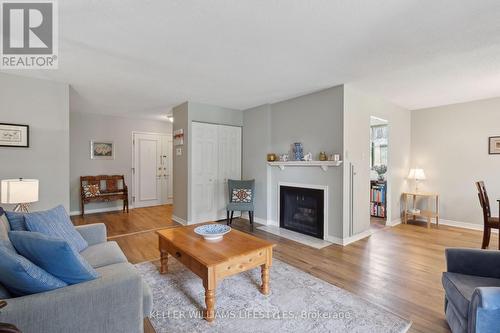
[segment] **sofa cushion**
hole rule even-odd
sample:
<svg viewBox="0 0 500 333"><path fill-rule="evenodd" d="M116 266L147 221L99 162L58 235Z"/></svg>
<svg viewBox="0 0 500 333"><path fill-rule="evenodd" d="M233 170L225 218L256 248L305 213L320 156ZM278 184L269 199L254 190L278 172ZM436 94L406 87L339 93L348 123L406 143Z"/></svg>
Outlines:
<svg viewBox="0 0 500 333"><path fill-rule="evenodd" d="M112 241L101 243L90 246L79 254L94 268L97 268L113 264L122 263L127 262L127 259L116 242Z"/></svg>
<svg viewBox="0 0 500 333"><path fill-rule="evenodd" d="M37 232L21 231L11 231L9 234L11 241L18 253L26 258L49 273L70 285L92 280L100 276L86 261L84 258L69 245L68 242L62 239L48 236Z"/></svg>
<svg viewBox="0 0 500 333"><path fill-rule="evenodd" d="M481 277L449 272L445 272L442 277L442 281L446 294L446 296L449 302L453 303L454 307L460 316L467 318L468 316L469 305L474 291L477 287L500 287L500 279Z"/></svg>
<svg viewBox="0 0 500 333"><path fill-rule="evenodd" d="M11 296L7 289L1 284L0 285L0 300L7 299L11 298Z"/></svg>
<svg viewBox="0 0 500 333"><path fill-rule="evenodd" d="M25 213L18 212L6 211L5 213L9 222L11 230L21 231L25 231L27 230L24 217Z"/></svg>
<svg viewBox="0 0 500 333"><path fill-rule="evenodd" d="M78 252L80 252L89 246L88 245L81 235L75 228L70 219L65 209L62 205L60 205L52 209L45 211L24 214L26 227L30 231L39 232L46 235L63 239L67 241L71 247L72 247Z"/></svg>
<svg viewBox="0 0 500 333"><path fill-rule="evenodd" d="M143 290L143 311L144 317L148 317L150 316L153 309L153 297L151 289L147 283L143 280L142 282Z"/></svg>
<svg viewBox="0 0 500 333"><path fill-rule="evenodd" d="M25 258L14 251L3 245L0 245L0 283L14 296L19 296L33 294L52 290L67 286L66 283L48 273Z"/></svg>
<svg viewBox="0 0 500 333"><path fill-rule="evenodd" d="M4 243L4 245L13 249L12 244L11 246L10 240L8 236L8 232L11 230L9 222L2 208L0 206L0 241Z"/></svg>

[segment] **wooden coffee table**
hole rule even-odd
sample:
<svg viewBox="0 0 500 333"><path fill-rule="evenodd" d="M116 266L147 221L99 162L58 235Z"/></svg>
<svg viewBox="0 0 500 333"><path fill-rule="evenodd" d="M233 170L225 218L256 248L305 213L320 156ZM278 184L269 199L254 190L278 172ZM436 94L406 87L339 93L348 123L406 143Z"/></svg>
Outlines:
<svg viewBox="0 0 500 333"><path fill-rule="evenodd" d="M272 249L276 245L248 234L233 229L219 242L207 242L193 231L197 225L179 227L157 231L159 238L159 247L161 254L160 274L166 274L168 269L168 254L173 256L202 279L205 290L205 297L206 309L203 315L207 321L213 321L215 317L215 291L217 283L225 277L249 270L259 266L261 267L262 284L259 290L266 296L269 292L269 269L272 264Z"/></svg>

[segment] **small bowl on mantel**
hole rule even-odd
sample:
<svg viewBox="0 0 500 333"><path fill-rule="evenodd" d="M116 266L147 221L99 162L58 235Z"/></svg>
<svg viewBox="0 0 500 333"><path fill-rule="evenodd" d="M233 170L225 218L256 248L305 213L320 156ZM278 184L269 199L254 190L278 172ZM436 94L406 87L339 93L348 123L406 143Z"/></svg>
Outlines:
<svg viewBox="0 0 500 333"><path fill-rule="evenodd" d="M197 234L201 236L207 241L214 242L222 240L224 235L230 232L231 231L231 227L226 225L218 224L206 224L208 225L203 225L195 228L194 231Z"/></svg>

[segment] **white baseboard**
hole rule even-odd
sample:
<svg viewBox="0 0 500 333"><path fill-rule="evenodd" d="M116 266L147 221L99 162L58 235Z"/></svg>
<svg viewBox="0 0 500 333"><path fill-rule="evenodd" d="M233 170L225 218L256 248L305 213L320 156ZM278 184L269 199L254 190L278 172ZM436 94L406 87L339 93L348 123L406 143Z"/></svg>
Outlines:
<svg viewBox="0 0 500 333"><path fill-rule="evenodd" d="M395 219L385 224L388 226L393 227L402 223L402 222L401 218L396 218L398 219Z"/></svg>
<svg viewBox="0 0 500 333"><path fill-rule="evenodd" d="M120 206L116 206L114 207L109 207L94 209L86 209L85 211L85 215L90 214L107 212L118 211L122 211L123 209L124 208ZM81 215L81 211L79 210L77 211L72 211L70 212L70 216ZM129 207L129 211L131 209L133 209L133 207Z"/></svg>
<svg viewBox="0 0 500 333"><path fill-rule="evenodd" d="M188 222L185 220L177 216L173 215L172 216L172 220L183 225L188 225Z"/></svg>
<svg viewBox="0 0 500 333"><path fill-rule="evenodd" d="M345 246L362 239L368 237L373 234L373 231L370 229L367 230L352 236L341 239L341 238L333 236L327 236L325 240L329 241L335 244Z"/></svg>
<svg viewBox="0 0 500 333"><path fill-rule="evenodd" d="M254 222L262 225L269 226L279 226L279 225L276 221L263 219L258 217L254 217ZM245 212L241 214L241 218L249 220L249 217L248 212Z"/></svg>
<svg viewBox="0 0 500 333"><path fill-rule="evenodd" d="M446 219L441 219L440 217L439 222L440 225L444 225L461 228L472 230L482 231L484 230L484 226L483 224L479 224L467 222L458 221ZM496 229L492 229L492 233L496 233L500 232ZM436 224L435 218L430 221L432 224ZM417 221L426 222L426 221L421 219ZM401 224L401 218L400 220L399 218L400 222Z"/></svg>

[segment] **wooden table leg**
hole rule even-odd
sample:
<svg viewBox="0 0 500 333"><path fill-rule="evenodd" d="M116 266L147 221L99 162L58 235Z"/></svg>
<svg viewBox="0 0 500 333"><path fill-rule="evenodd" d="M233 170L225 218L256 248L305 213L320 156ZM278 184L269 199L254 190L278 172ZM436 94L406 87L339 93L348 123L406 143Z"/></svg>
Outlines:
<svg viewBox="0 0 500 333"><path fill-rule="evenodd" d="M168 271L168 252L164 250L161 249L160 251L161 255L160 264L160 274L166 274Z"/></svg>
<svg viewBox="0 0 500 333"><path fill-rule="evenodd" d="M262 294L267 295L269 294L269 266L266 264L262 265L261 266L261 274L262 284L260 289Z"/></svg>
<svg viewBox="0 0 500 333"><path fill-rule="evenodd" d="M207 321L212 322L215 318L215 292L216 291L205 288L205 298L206 308L205 312L204 317Z"/></svg>
<svg viewBox="0 0 500 333"><path fill-rule="evenodd" d="M212 322L215 318L215 297L216 283L215 270L212 268L208 268L206 278L203 279L203 285L205 289L205 297L206 309L204 315L205 321Z"/></svg>
<svg viewBox="0 0 500 333"><path fill-rule="evenodd" d="M427 217L427 228L430 229L431 227L431 217Z"/></svg>

